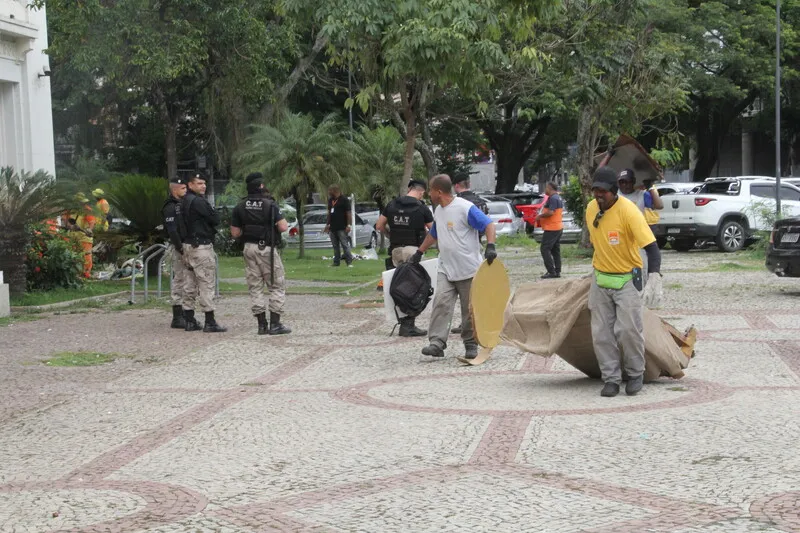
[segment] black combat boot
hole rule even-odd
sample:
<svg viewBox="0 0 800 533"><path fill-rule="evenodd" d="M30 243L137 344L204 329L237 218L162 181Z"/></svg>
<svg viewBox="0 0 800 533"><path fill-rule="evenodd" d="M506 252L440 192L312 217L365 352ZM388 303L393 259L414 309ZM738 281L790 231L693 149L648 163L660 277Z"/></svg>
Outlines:
<svg viewBox="0 0 800 533"><path fill-rule="evenodd" d="M269 335L278 335L291 333L291 329L280 323L280 314L271 312L270 315L270 320Z"/></svg>
<svg viewBox="0 0 800 533"><path fill-rule="evenodd" d="M178 305L172 305L173 316L172 321L170 327L174 329L185 329L186 325L186 321L183 314L182 306Z"/></svg>
<svg viewBox="0 0 800 533"><path fill-rule="evenodd" d="M401 337L419 337L427 335L427 331L419 329L415 326L415 317L405 317L400 319L400 326L398 335Z"/></svg>
<svg viewBox="0 0 800 533"><path fill-rule="evenodd" d="M195 318L195 310L184 310L183 312L185 323L185 331L189 332L194 331L199 331L203 329L199 322Z"/></svg>
<svg viewBox="0 0 800 533"><path fill-rule="evenodd" d="M263 312L255 315L257 319L258 323L258 335L264 335L269 333L269 326L266 318L266 314Z"/></svg>
<svg viewBox="0 0 800 533"><path fill-rule="evenodd" d="M203 332L226 332L228 329L223 327L216 322L214 315L214 311L205 312L205 323L203 328Z"/></svg>

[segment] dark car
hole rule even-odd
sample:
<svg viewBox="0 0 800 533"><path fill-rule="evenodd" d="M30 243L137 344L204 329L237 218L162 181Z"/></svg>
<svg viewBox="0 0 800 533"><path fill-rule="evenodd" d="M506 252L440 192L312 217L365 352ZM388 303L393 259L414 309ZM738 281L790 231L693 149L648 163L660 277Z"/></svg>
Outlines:
<svg viewBox="0 0 800 533"><path fill-rule="evenodd" d="M780 277L800 277L800 218L788 218L775 222L770 237L766 255L766 267Z"/></svg>

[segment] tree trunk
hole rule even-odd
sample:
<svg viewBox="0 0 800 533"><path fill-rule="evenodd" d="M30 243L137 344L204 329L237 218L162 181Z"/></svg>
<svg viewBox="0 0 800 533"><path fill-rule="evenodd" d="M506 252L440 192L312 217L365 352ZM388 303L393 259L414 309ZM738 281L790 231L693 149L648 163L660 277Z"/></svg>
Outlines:
<svg viewBox="0 0 800 533"><path fill-rule="evenodd" d="M413 172L413 162L415 149L416 133L416 115L409 105L406 111L406 131L403 175L398 189L400 195L405 195Z"/></svg>
<svg viewBox="0 0 800 533"><path fill-rule="evenodd" d="M25 260L28 243L26 234L24 228L8 228L8 226L0 238L0 269L4 274L4 283L9 284L9 291L12 296L16 296L24 294L26 290L26 269Z"/></svg>
<svg viewBox="0 0 800 533"><path fill-rule="evenodd" d="M594 156L599 146L600 132L599 123L596 118L594 109L587 106L581 112L578 125L578 167L582 198L590 197L591 191L592 175L595 165ZM590 247L588 232L588 228L584 227L582 233L580 244L583 247Z"/></svg>
<svg viewBox="0 0 800 533"><path fill-rule="evenodd" d="M510 149L510 143L502 143L495 149L497 157L496 184L495 194L512 193L518 181L518 176L525 162L521 160L521 153Z"/></svg>
<svg viewBox="0 0 800 533"><path fill-rule="evenodd" d="M693 174L693 181L701 181L710 176L714 171L714 167L718 165L722 140L729 133L733 123L745 109L755 101L757 95L752 94L737 102L717 102L707 99L701 99L696 102L698 119L695 132L697 148L697 160Z"/></svg>

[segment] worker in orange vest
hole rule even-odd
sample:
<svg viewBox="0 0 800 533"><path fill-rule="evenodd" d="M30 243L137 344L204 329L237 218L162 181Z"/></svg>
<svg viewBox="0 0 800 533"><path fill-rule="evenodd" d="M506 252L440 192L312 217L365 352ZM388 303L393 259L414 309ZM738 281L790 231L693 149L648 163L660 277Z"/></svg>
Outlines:
<svg viewBox="0 0 800 533"><path fill-rule="evenodd" d="M109 224L108 215L111 207L105 197L104 191L97 187L92 193L97 200L95 208L98 218L95 228L99 231L106 232L109 228Z"/></svg>
<svg viewBox="0 0 800 533"><path fill-rule="evenodd" d="M93 240L93 235L96 225L97 219L87 197L82 193L76 194L76 200L81 204L74 216L75 222L70 228L80 244L84 254L83 261L84 265L83 274L86 279L91 277L93 262L92 258Z"/></svg>

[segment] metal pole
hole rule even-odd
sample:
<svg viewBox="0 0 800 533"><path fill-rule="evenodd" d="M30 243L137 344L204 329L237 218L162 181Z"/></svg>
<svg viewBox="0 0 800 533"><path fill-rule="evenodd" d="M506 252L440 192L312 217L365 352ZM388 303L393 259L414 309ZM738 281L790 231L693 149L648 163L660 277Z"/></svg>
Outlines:
<svg viewBox="0 0 800 533"><path fill-rule="evenodd" d="M352 193L350 197L351 209L351 246L354 253L357 244L357 240L356 235L357 230L356 223L355 196Z"/></svg>
<svg viewBox="0 0 800 533"><path fill-rule="evenodd" d="M781 4L780 0L776 0L776 59L775 82L775 117L776 175L776 188L775 192L776 206L776 219L781 219L781 200L780 196L781 172L781 39L780 35L781 31L781 21L780 17L781 9Z"/></svg>

